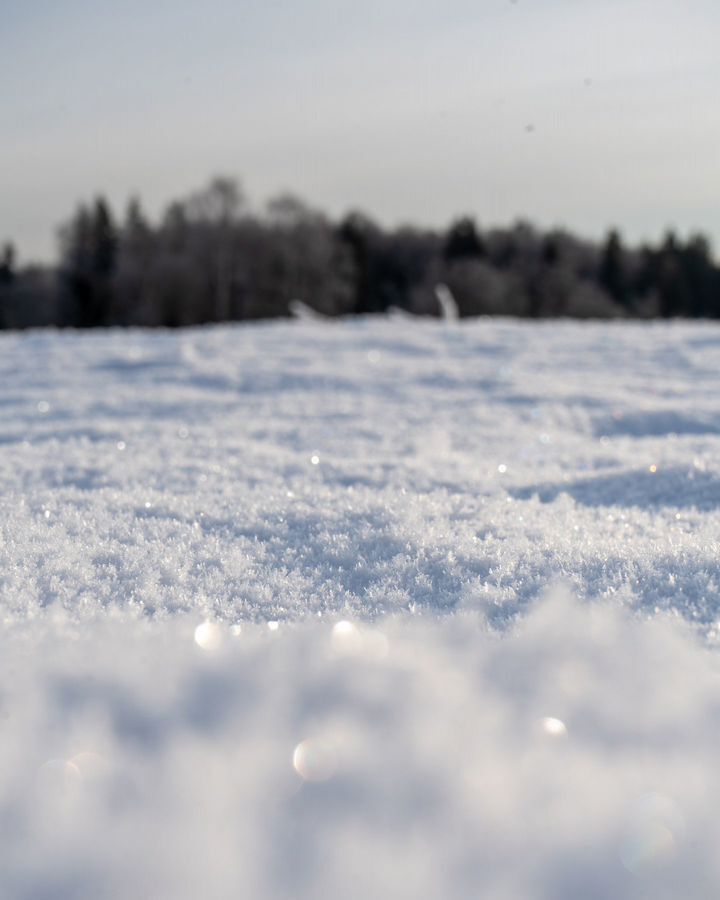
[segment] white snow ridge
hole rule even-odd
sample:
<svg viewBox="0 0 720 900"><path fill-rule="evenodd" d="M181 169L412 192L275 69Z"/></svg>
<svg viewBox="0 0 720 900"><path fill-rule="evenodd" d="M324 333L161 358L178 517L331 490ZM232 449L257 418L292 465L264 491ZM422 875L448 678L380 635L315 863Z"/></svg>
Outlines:
<svg viewBox="0 0 720 900"><path fill-rule="evenodd" d="M0 899L5 900L332 900L343 898L535 900L706 899L720 893L717 749L720 744L720 658L717 651L720 509L720 328L707 324L600 324L425 321L395 319L313 320L173 332L29 333L0 336L0 635Z"/></svg>

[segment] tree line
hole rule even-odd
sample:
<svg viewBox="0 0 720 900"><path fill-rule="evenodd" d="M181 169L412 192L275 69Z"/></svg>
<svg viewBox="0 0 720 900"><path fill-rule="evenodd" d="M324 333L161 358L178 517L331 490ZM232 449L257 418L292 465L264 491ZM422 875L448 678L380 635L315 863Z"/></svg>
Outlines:
<svg viewBox="0 0 720 900"><path fill-rule="evenodd" d="M615 229L600 243L587 242L561 229L543 232L523 221L506 228L482 229L470 215L458 218L444 231L413 227L383 228L361 212L352 212L336 222L290 194L273 199L260 213L252 210L236 180L218 176L203 189L170 204L157 223L150 221L138 199L132 199L119 219L103 197L81 205L59 232L59 259L56 267L19 266L12 244L0 249L0 329L50 325L83 328L115 326L175 327L206 323L288 316L300 307L327 316L382 313L395 307L417 315L441 315L448 297L459 316L504 315L527 317L626 318L684 317L720 318L720 274L707 239L700 234L683 241L670 231L657 246L626 247Z"/></svg>

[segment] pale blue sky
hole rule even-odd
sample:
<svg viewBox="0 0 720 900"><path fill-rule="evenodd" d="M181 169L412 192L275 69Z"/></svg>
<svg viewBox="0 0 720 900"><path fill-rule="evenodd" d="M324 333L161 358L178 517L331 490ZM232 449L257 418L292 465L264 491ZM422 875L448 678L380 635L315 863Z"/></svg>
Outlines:
<svg viewBox="0 0 720 900"><path fill-rule="evenodd" d="M130 193L140 193L152 214L217 173L237 174L256 203L288 188L335 215L358 206L388 224L406 221L443 226L457 213L474 213L483 224L504 224L523 215L543 225L562 224L593 237L617 223L629 239L657 238L668 226L706 231L720 251L720 4L715 0L370 0L281 0L249 3L242 0L105 0L5 0L0 18L0 239L14 237L23 257L52 258L56 228L81 200L103 190L120 209Z"/></svg>

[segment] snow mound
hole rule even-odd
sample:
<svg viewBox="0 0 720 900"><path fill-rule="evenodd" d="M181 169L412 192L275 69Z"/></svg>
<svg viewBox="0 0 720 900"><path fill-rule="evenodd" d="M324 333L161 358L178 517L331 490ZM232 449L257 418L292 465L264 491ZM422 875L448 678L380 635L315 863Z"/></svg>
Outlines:
<svg viewBox="0 0 720 900"><path fill-rule="evenodd" d="M230 628L181 618L162 623L100 621L83 629L59 621L6 628L3 635L2 843L3 898L91 898L158 897L348 898L527 897L567 900L583 897L708 897L720 884L716 850L720 832L712 795L717 779L719 657L673 619L638 620L606 604L583 606L560 593L538 603L522 623L498 638L469 612L437 621L397 617L374 624L345 620Z"/></svg>

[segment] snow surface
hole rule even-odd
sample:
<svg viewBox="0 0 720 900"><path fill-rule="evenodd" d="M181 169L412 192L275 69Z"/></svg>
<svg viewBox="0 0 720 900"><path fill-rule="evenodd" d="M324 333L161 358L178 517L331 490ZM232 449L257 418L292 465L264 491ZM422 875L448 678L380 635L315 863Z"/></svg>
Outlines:
<svg viewBox="0 0 720 900"><path fill-rule="evenodd" d="M0 897L4 900L173 900L383 898L708 898L720 891L717 749L720 737L719 577L720 503L720 327L707 324L435 322L397 316L386 319L293 322L173 332L31 333L0 336L0 582L2 645L0 660Z"/></svg>

